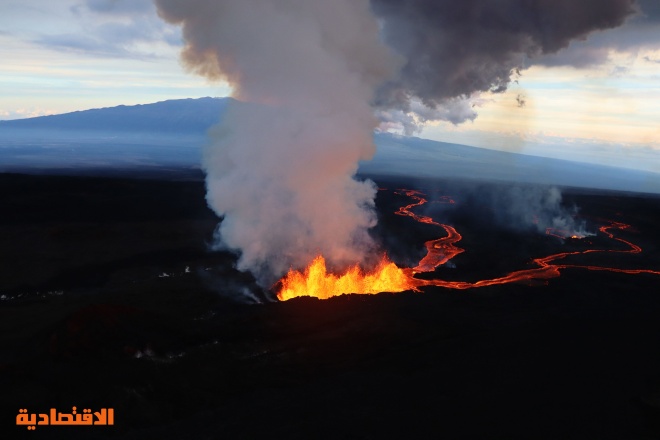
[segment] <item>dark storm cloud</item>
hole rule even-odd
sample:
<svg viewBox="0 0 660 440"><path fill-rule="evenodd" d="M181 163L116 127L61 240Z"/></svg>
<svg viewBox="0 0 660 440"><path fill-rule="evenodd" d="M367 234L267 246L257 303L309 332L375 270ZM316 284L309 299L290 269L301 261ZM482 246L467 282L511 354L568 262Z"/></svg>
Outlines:
<svg viewBox="0 0 660 440"><path fill-rule="evenodd" d="M551 67L556 66L568 66L580 68L586 68L601 65L610 61L611 50L634 54L643 49L656 49L660 47L660 26L651 24L645 20L641 22L636 19L631 21L622 27L606 32L595 34L586 41L574 41L569 48L558 53L527 60L531 64L537 64Z"/></svg>
<svg viewBox="0 0 660 440"><path fill-rule="evenodd" d="M606 46L597 46L590 42L577 42L565 50L558 53L539 57L534 59L529 59L525 61L529 65L535 64L550 67L558 67L567 66L579 68L587 68L600 65L608 61L610 52L610 48Z"/></svg>
<svg viewBox="0 0 660 440"><path fill-rule="evenodd" d="M576 39L583 39L593 32L619 26L636 11L634 0L445 0L371 0L372 10L382 19L383 33L386 42L407 60L398 76L384 87L378 105L385 106L395 104L406 106L411 96L418 96L425 104L433 106L447 99L490 90L498 92L506 90L512 76L517 70L525 67L525 60L559 52ZM594 61L601 56L596 53L591 55Z"/></svg>
<svg viewBox="0 0 660 440"><path fill-rule="evenodd" d="M609 61L611 50L635 53L642 49L657 49L660 45L660 0L638 0L635 13L621 27L605 32L594 33L585 41L573 41L567 49L554 54L546 55L527 61L531 64L537 64L547 66L570 66L580 68L586 68L601 65Z"/></svg>

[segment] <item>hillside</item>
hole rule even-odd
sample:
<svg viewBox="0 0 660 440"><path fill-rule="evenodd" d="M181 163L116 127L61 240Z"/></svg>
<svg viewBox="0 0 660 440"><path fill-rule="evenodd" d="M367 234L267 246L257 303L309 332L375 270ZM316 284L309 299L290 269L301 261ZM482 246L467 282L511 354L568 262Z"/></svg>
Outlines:
<svg viewBox="0 0 660 440"><path fill-rule="evenodd" d="M207 98L170 100L148 104L129 106L122 105L115 107L86 110L62 114L7 121L0 121L0 130L8 129L52 130L73 131L79 130L90 131L118 132L173 133L203 133L211 126L218 122L232 98Z"/></svg>
<svg viewBox="0 0 660 440"><path fill-rule="evenodd" d="M236 101L231 98L201 98L164 101L151 104L96 109L57 115L9 121L0 121L0 171L79 174L108 173L130 170L200 169L203 146L208 142L206 131L219 121L229 104ZM374 138L378 150L373 160L361 163L359 171L364 174L418 177L423 178L448 178L555 185L560 186L619 190L635 192L660 193L660 174L649 172L499 151L384 133L375 133Z"/></svg>
<svg viewBox="0 0 660 440"><path fill-rule="evenodd" d="M414 176L422 178L457 178L475 180L490 180L504 182L516 182L586 188L609 189L648 193L660 193L660 174L644 171L600 165L499 151L457 144L440 142L412 137L397 136L390 134L375 134L375 141L378 148L373 160L361 164L360 170L365 173L401 176Z"/></svg>

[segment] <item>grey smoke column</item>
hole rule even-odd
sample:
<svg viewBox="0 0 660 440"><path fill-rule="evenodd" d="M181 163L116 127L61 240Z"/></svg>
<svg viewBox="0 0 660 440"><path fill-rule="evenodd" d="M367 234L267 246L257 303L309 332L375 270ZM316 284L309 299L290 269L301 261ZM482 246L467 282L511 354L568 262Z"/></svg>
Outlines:
<svg viewBox="0 0 660 440"><path fill-rule="evenodd" d="M371 0L372 8L382 21L385 41L406 59L405 63L398 76L382 88L378 103L383 108L398 107L408 111L410 99L416 97L429 107L455 102L451 98L468 97L474 92L505 91L516 71L525 67L525 60L557 52L567 47L572 40L584 38L592 32L620 26L635 10L635 0ZM477 115L463 112L464 116L446 117L440 111L438 118L452 121L472 119Z"/></svg>
<svg viewBox="0 0 660 440"><path fill-rule="evenodd" d="M374 246L367 232L375 223L374 207L375 187L373 183L353 179L359 160L369 159L374 153L372 134L377 124L371 105L376 87L393 74L399 65L398 59L380 42L378 22L370 10L368 0L155 0L159 14L170 23L181 24L186 45L181 55L185 65L192 71L210 78L225 78L233 84L236 97L251 104L238 103L229 109L222 122L214 131L212 141L206 150L204 164L207 174L207 202L224 219L218 229L219 244L240 251L239 269L252 271L266 287L291 266L300 267L309 263L315 255L323 254L332 265L342 266L366 260Z"/></svg>

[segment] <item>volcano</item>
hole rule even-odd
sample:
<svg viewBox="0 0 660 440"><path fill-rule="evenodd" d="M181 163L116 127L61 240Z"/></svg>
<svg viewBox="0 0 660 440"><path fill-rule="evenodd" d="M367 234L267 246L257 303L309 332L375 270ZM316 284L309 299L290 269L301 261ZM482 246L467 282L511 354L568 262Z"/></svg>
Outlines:
<svg viewBox="0 0 660 440"><path fill-rule="evenodd" d="M345 294L322 300L306 296L281 301L258 287L252 277L235 269L236 255L206 248L219 219L205 206L202 176L168 180L133 178L0 175L2 210L0 284L1 339L0 366L2 432L13 438L27 432L15 422L20 407L31 413L46 413L52 408L114 408L114 426L79 431L81 427L37 427L48 438L178 438L286 436L292 438L397 436L543 439L660 437L660 343L658 282L660 205L658 197L628 193L564 188L564 206L577 205L588 235L573 240L568 233L546 234L541 213L526 228L497 218L494 207L485 203L484 191L505 191L503 184L405 179L371 175L381 189L377 196L378 226L372 232L387 252L387 261L379 264L405 276L401 288L374 288L397 293ZM366 277L369 269L352 271Z"/></svg>

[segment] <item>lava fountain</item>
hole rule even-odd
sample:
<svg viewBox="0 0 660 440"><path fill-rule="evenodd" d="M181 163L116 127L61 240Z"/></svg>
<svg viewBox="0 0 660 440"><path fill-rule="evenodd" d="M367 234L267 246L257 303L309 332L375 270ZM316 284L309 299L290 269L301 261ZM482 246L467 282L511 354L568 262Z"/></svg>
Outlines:
<svg viewBox="0 0 660 440"><path fill-rule="evenodd" d="M312 296L321 299L325 299L345 293L366 294L374 294L382 292L400 292L408 290L418 290L415 284L416 280L411 277L410 269L403 269L398 267L385 256L381 260L373 271L366 273L357 265L350 268L340 275L335 275L327 272L325 259L319 255L313 261L303 272L291 269L279 283L282 287L277 294L278 300L286 300L301 296Z"/></svg>

